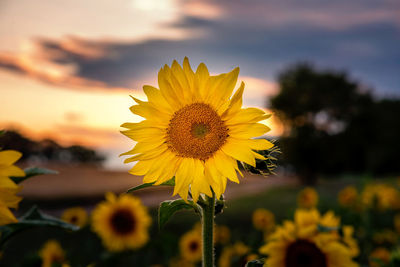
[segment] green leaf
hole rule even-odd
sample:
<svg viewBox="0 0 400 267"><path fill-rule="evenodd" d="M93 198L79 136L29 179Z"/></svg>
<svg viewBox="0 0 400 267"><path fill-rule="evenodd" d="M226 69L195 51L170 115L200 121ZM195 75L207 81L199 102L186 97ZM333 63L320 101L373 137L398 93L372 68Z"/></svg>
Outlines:
<svg viewBox="0 0 400 267"><path fill-rule="evenodd" d="M158 212L158 219L159 229L161 229L175 212L176 212L183 209L193 209L197 211L197 209L196 204L191 201L186 202L182 199L177 199L179 200L171 200L165 201L161 203Z"/></svg>
<svg viewBox="0 0 400 267"><path fill-rule="evenodd" d="M131 192L139 190L145 188L153 186L155 182L151 182L153 183L145 183L135 187L133 187L127 190L127 193L131 193ZM174 177L169 180L159 185L164 186L174 186L175 184L175 177Z"/></svg>
<svg viewBox="0 0 400 267"><path fill-rule="evenodd" d="M0 136L1 136L6 132L4 130L0 130Z"/></svg>
<svg viewBox="0 0 400 267"><path fill-rule="evenodd" d="M14 223L0 226L0 249L7 240L16 234L25 230L30 229L34 227L41 227L45 226L56 227L61 228L66 230L75 231L80 229L79 227L65 222L51 216L42 213L38 210L36 206L34 206L25 214L20 218L18 223Z"/></svg>
<svg viewBox="0 0 400 267"><path fill-rule="evenodd" d="M10 177L14 182L18 184L27 179L38 175L53 174L58 174L58 172L53 170L43 168L35 167L32 167L24 169L25 175L24 177Z"/></svg>
<svg viewBox="0 0 400 267"><path fill-rule="evenodd" d="M249 267L263 267L265 262L265 259L256 259L258 260L253 260L249 262L246 262L248 263L244 266Z"/></svg>

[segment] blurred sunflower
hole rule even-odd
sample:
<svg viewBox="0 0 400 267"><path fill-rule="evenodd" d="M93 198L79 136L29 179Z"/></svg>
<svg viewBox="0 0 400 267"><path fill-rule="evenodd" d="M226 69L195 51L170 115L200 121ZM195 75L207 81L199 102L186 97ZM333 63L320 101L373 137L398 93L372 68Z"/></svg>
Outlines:
<svg viewBox="0 0 400 267"><path fill-rule="evenodd" d="M51 267L56 265L59 266L65 267L70 266L66 263L65 254L65 253L58 241L54 240L48 240L43 246L39 253L40 258L41 256L42 263L42 267Z"/></svg>
<svg viewBox="0 0 400 267"><path fill-rule="evenodd" d="M375 243L379 245L387 244L392 245L396 244L398 240L398 235L393 230L389 229L384 229L374 233L372 238L374 242Z"/></svg>
<svg viewBox="0 0 400 267"><path fill-rule="evenodd" d="M353 236L354 234L354 227L352 226L347 226L347 225L342 227L343 237L343 242L349 247L351 256L353 257L357 257L359 255L360 251L357 241Z"/></svg>
<svg viewBox="0 0 400 267"><path fill-rule="evenodd" d="M200 261L202 256L202 239L201 232L200 232L196 230L191 230L183 235L180 240L179 243L180 253L182 258L190 262L194 263Z"/></svg>
<svg viewBox="0 0 400 267"><path fill-rule="evenodd" d="M85 209L81 207L73 207L65 210L64 211L61 216L61 219L66 222L82 227L87 224L88 219L88 215Z"/></svg>
<svg viewBox="0 0 400 267"><path fill-rule="evenodd" d="M358 197L358 193L356 188L353 186L347 186L338 193L338 201L341 206L346 207L350 207L354 206L356 202Z"/></svg>
<svg viewBox="0 0 400 267"><path fill-rule="evenodd" d="M246 263L251 260L256 259L256 258L253 254L249 254L250 250L250 248L240 242L238 242L233 245L229 246L226 247L222 250L221 255L218 261L218 266L221 267L241 266L245 266Z"/></svg>
<svg viewBox="0 0 400 267"><path fill-rule="evenodd" d="M349 267L355 267L359 265L352 260L353 256L349 248L343 241L335 230L324 232L319 231L318 224L329 228L338 224L338 218L333 215L333 213L328 213L321 217L318 211L314 210L309 210L301 211L297 210L295 216L295 222L285 221L282 226L278 226L269 238L267 244L261 247L259 252L268 256L266 262L266 266L283 267L340 267L344 266Z"/></svg>
<svg viewBox="0 0 400 267"><path fill-rule="evenodd" d="M362 203L367 207L374 208L381 210L391 209L395 209L399 207L400 196L398 191L393 187L383 184L368 184L364 189L361 196Z"/></svg>
<svg viewBox="0 0 400 267"><path fill-rule="evenodd" d="M275 217L273 213L268 210L260 208L261 209L256 209L253 213L252 218L253 224L256 229L264 232L268 232L272 230L274 228L275 224Z"/></svg>
<svg viewBox="0 0 400 267"><path fill-rule="evenodd" d="M319 200L318 194L314 188L310 187L307 187L300 191L297 197L297 203L300 208L315 208L318 203L318 198Z"/></svg>
<svg viewBox="0 0 400 267"><path fill-rule="evenodd" d="M145 118L141 123L125 123L120 126L129 129L121 132L138 143L134 148L121 155L134 155L124 161L125 163L139 161L129 172L134 175L144 175L143 182L158 185L169 180L175 175L174 195L179 194L183 199L187 199L189 187L194 201L197 202L200 192L212 197L211 186L218 199L225 190L227 179L239 183L236 172L240 173L237 160L255 167L256 159L266 159L254 150L266 150L272 148L273 144L264 139L250 139L264 134L271 129L259 122L270 117L264 111L254 108L241 109L244 86L243 81L239 88L231 97L238 78L239 67L228 73L210 77L207 67L202 62L194 73L186 56L182 67L174 60L171 67L166 65L159 71L158 78L159 89L149 86L142 87L147 96L148 102L143 101L133 98L137 104L130 108L131 112Z"/></svg>
<svg viewBox="0 0 400 267"><path fill-rule="evenodd" d="M151 223L151 219L149 215L146 207L142 205L140 199L130 195L124 194L118 197L112 193L106 193L106 201L101 202L94 210L92 214L92 228L101 238L105 247L111 251L121 251L127 249L137 249L143 246L149 239L148 230Z"/></svg>
<svg viewBox="0 0 400 267"><path fill-rule="evenodd" d="M230 240L231 234L230 230L227 226L223 225L215 225L214 233L215 233L214 237L215 241L215 243L221 244L225 244L229 242Z"/></svg>
<svg viewBox="0 0 400 267"><path fill-rule="evenodd" d="M23 170L14 165L13 165L22 155L21 153L13 150L7 150L3 151L0 151L0 225L8 224L17 222L17 220L9 208L17 208L19 202L23 199L15 195L21 190L21 186L19 186L12 181L9 177L13 176L18 177L22 177L26 175Z"/></svg>
<svg viewBox="0 0 400 267"><path fill-rule="evenodd" d="M183 258L172 258L170 261L168 266L171 267L196 267L195 263L189 261Z"/></svg>
<svg viewBox="0 0 400 267"><path fill-rule="evenodd" d="M369 257L369 261L370 267L380 267L382 266L381 262L382 263L385 265L389 264L390 260L391 254L389 250L383 247L378 247L372 251Z"/></svg>
<svg viewBox="0 0 400 267"><path fill-rule="evenodd" d="M395 215L393 220L394 228L399 235L400 233L400 213L399 213Z"/></svg>

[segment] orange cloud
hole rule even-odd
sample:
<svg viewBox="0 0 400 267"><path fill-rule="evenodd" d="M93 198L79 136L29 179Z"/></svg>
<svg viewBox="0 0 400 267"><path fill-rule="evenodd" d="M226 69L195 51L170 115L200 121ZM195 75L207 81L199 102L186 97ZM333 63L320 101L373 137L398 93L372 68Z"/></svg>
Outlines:
<svg viewBox="0 0 400 267"><path fill-rule="evenodd" d="M11 70L46 83L78 89L86 88L107 90L111 89L118 90L125 90L127 88L113 87L103 82L79 76L78 74L78 66L67 58L72 57L78 57L82 60L93 60L108 57L112 57L112 53L107 52L104 43L94 43L74 37L69 37L56 42L48 40L40 39L33 42L28 42L23 45L23 50L19 53L14 53L0 52L0 67Z"/></svg>

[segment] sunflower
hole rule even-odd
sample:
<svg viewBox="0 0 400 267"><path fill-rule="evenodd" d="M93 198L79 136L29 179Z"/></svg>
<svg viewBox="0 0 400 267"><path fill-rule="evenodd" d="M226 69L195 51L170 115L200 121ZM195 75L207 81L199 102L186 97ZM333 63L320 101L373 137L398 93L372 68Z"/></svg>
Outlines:
<svg viewBox="0 0 400 267"><path fill-rule="evenodd" d="M169 262L169 267L194 267L196 266L195 263L189 261L183 258L172 258Z"/></svg>
<svg viewBox="0 0 400 267"><path fill-rule="evenodd" d="M13 165L22 155L21 153L13 150L7 150L3 151L0 151L0 225L8 224L17 222L17 220L9 208L17 208L19 203L22 198L15 195L20 191L21 187L14 183L9 177L13 176L20 177L26 176L25 175L24 171L17 167L18 166Z"/></svg>
<svg viewBox="0 0 400 267"><path fill-rule="evenodd" d="M253 224L256 229L264 232L268 232L272 230L274 228L275 224L275 217L273 213L268 210L259 208L261 209L254 210L252 217Z"/></svg>
<svg viewBox="0 0 400 267"><path fill-rule="evenodd" d="M356 188L353 186L347 186L339 192L338 197L338 201L341 206L346 207L350 207L354 206L356 202L358 197L358 193Z"/></svg>
<svg viewBox="0 0 400 267"><path fill-rule="evenodd" d="M182 236L179 242L180 253L183 259L184 259L190 262L195 262L193 263L200 261L202 256L202 239L201 232L200 232L195 229L193 229Z"/></svg>
<svg viewBox="0 0 400 267"><path fill-rule="evenodd" d="M314 188L310 187L307 187L300 191L297 197L297 202L299 207L302 208L314 208L318 203L318 194Z"/></svg>
<svg viewBox="0 0 400 267"><path fill-rule="evenodd" d="M85 209L81 207L73 207L65 210L64 211L61 216L61 219L66 222L76 225L80 227L85 226L88 220L88 215Z"/></svg>
<svg viewBox="0 0 400 267"><path fill-rule="evenodd" d="M357 241L353 236L354 232L354 227L352 226L345 225L342 227L343 237L343 242L349 247L351 256L353 257L357 257L359 255L360 251Z"/></svg>
<svg viewBox="0 0 400 267"><path fill-rule="evenodd" d="M112 193L106 193L106 200L99 204L94 210L92 214L92 228L101 238L105 247L111 251L121 251L127 249L137 249L143 246L148 240L148 229L151 223L151 219L145 206L143 206L139 198L130 195L124 194L118 197Z"/></svg>
<svg viewBox="0 0 400 267"><path fill-rule="evenodd" d="M374 233L372 238L374 242L375 243L379 245L388 244L388 245L392 245L396 244L398 240L398 236L395 231L394 231L390 229L384 229Z"/></svg>
<svg viewBox="0 0 400 267"><path fill-rule="evenodd" d="M315 210L298 211L295 213L295 221L285 221L283 225L276 228L275 232L271 234L266 245L262 246L259 251L263 254L268 256L265 266L284 267L302 267L306 266L311 267L354 267L358 266L352 259L353 256L350 249L340 237L337 231L325 232L320 232L317 226L322 225L326 227L338 225L338 218L333 215L333 213L328 213L321 217L319 213Z"/></svg>
<svg viewBox="0 0 400 267"><path fill-rule="evenodd" d="M399 213L395 215L393 220L394 228L399 235L400 233L400 213Z"/></svg>
<svg viewBox="0 0 400 267"><path fill-rule="evenodd" d="M129 129L121 132L138 143L134 148L121 155L133 155L124 162L139 161L129 172L134 175L144 175L143 182L158 185L175 177L174 195L178 194L187 201L189 186L194 201L197 202L200 192L212 197L210 186L218 198L225 191L227 179L239 183L237 172L241 174L237 162L241 161L255 167L256 159L266 159L254 150L268 150L274 145L265 139L250 139L264 134L271 129L259 122L270 117L264 111L254 108L242 108L243 81L239 88L231 97L238 78L239 67L228 73L210 77L207 67L202 62L194 73L188 61L185 57L182 68L175 60L170 67L166 65L159 71L158 78L159 89L149 86L142 87L147 96L148 102L143 101L133 98L137 104L129 108L133 113L146 119L138 123L125 123L120 126Z"/></svg>
<svg viewBox="0 0 400 267"><path fill-rule="evenodd" d="M361 196L362 203L367 207L377 208L379 210L393 209L399 207L399 203L400 197L399 192L395 188L388 185L382 184L368 184L364 189Z"/></svg>
<svg viewBox="0 0 400 267"><path fill-rule="evenodd" d="M215 243L221 244L225 244L229 242L230 240L231 234L230 230L227 226L223 225L215 225L214 231L215 235L214 234Z"/></svg>
<svg viewBox="0 0 400 267"><path fill-rule="evenodd" d="M244 266L249 261L255 259L253 254L249 254L250 250L250 248L240 242L236 242L234 245L228 246L224 248L219 259L218 264L219 267Z"/></svg>
<svg viewBox="0 0 400 267"><path fill-rule="evenodd" d="M383 247L378 247L372 251L369 257L369 262L371 267L381 267L382 265L381 263L385 264L383 265L389 264L391 255L389 250Z"/></svg>
<svg viewBox="0 0 400 267"><path fill-rule="evenodd" d="M40 258L41 256L42 262L42 267L50 267L54 265L61 266L70 266L66 263L65 254L65 253L58 241L54 240L48 240L43 246L39 253Z"/></svg>

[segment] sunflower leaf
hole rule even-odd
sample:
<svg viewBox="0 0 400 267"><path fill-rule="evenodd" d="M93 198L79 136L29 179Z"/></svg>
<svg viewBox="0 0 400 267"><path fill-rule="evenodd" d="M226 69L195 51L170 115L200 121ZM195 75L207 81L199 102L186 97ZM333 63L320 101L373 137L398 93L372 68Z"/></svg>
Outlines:
<svg viewBox="0 0 400 267"><path fill-rule="evenodd" d="M36 206L34 206L19 219L18 223L14 223L0 226L0 249L4 245L7 240L16 234L25 230L30 229L34 227L42 227L46 226L55 227L61 228L66 230L75 231L79 229L77 226L70 224L48 215L44 214L38 210Z"/></svg>
<svg viewBox="0 0 400 267"><path fill-rule="evenodd" d="M128 193L139 190L145 188L153 186L155 182L151 182L153 183L145 183L131 188L127 190L127 194ZM175 186L175 177L174 177L169 180L159 185L166 186Z"/></svg>
<svg viewBox="0 0 400 267"><path fill-rule="evenodd" d="M256 259L258 260L254 260L247 262L248 263L244 266L249 267L260 267L264 266L265 262L265 259Z"/></svg>
<svg viewBox="0 0 400 267"><path fill-rule="evenodd" d="M58 172L56 171L44 168L35 167L32 167L24 169L25 175L24 177L10 177L14 182L18 184L29 178L33 177L34 176L48 174L58 174Z"/></svg>
<svg viewBox="0 0 400 267"><path fill-rule="evenodd" d="M185 202L183 199L179 199L175 200L171 200L165 201L161 203L158 212L158 221L159 229L161 229L175 212L185 209L192 209L196 210L195 203L192 201Z"/></svg>

